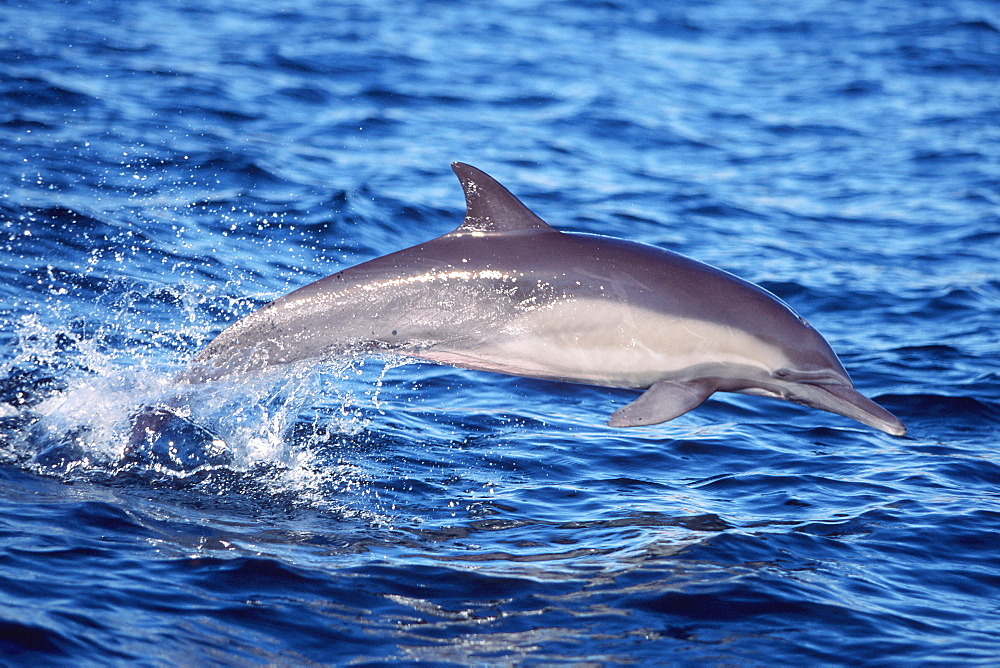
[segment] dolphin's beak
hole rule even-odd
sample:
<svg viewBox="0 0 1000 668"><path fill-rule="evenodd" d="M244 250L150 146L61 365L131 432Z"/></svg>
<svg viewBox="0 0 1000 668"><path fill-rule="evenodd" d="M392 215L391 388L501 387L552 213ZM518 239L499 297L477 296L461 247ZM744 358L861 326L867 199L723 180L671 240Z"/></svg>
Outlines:
<svg viewBox="0 0 1000 668"><path fill-rule="evenodd" d="M848 385L842 385L811 383L802 383L795 386L793 401L845 416L894 436L902 436L906 434L906 427L898 418Z"/></svg>

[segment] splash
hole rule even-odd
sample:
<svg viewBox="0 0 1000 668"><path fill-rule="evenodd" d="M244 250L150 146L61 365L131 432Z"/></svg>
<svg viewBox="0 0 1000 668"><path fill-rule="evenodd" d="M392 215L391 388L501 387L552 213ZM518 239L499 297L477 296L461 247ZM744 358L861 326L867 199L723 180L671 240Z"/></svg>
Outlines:
<svg viewBox="0 0 1000 668"><path fill-rule="evenodd" d="M378 504L367 498L370 481L362 465L341 456L344 449L371 437L368 427L381 409L386 374L407 361L403 358L330 360L323 363L292 365L247 381L187 386L174 382L182 363L104 349L101 337L73 337L65 323L48 326L39 316L24 316L16 323L13 355L0 364L0 458L30 471L68 481L112 481L140 477L148 483L194 486L211 495L235 490L265 500L278 498L296 505L379 518ZM155 435L138 443L129 443L137 416L150 409L169 410L169 417ZM200 333L188 331L186 337L204 338Z"/></svg>

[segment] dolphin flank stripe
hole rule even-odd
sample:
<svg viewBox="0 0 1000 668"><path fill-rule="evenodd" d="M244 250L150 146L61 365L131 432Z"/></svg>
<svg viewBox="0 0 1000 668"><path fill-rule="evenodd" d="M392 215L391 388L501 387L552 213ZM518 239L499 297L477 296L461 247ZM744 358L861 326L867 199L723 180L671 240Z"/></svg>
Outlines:
<svg viewBox="0 0 1000 668"><path fill-rule="evenodd" d="M289 293L231 325L194 358L179 380L189 384L255 373L273 365L340 354L391 351L462 368L644 391L638 399L614 412L607 424L618 427L658 424L693 410L716 391L774 397L837 413L893 435L905 435L902 421L855 390L846 371L825 339L781 300L758 286L713 267L660 248L619 239L558 231L540 218L493 178L469 164L453 163L466 198L466 215L460 226L439 238L353 266ZM143 421L144 435L156 428L156 416Z"/></svg>

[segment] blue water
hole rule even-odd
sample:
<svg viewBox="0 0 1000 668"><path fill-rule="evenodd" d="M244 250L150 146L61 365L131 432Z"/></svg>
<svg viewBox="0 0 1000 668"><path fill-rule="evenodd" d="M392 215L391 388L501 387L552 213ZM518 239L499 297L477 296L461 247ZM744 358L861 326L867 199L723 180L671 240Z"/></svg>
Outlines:
<svg viewBox="0 0 1000 668"><path fill-rule="evenodd" d="M1000 647L1000 6L989 0L931 3L909 1L453 2L134 0L38 1L0 3L0 662L7 665L413 663L766 665L847 664L996 664ZM763 398L721 395L672 423L617 431L602 424L630 392L521 379L396 360L329 361L191 398L188 416L154 446L126 452L129 417L140 405L170 395L170 378L224 326L270 299L341 268L441 235L457 225L465 207L452 160L468 161L492 174L560 229L619 236L679 251L759 283L789 302L827 337L862 390L905 420L910 436L896 439L835 415Z"/></svg>

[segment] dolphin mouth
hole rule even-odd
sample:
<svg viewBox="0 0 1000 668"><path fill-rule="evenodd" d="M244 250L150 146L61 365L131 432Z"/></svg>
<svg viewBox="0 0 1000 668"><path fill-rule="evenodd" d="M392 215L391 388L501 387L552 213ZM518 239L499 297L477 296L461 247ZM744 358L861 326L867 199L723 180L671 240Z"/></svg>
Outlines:
<svg viewBox="0 0 1000 668"><path fill-rule="evenodd" d="M893 414L848 385L820 383L803 383L795 388L793 401L841 415L894 436L904 436L907 430L902 421Z"/></svg>

